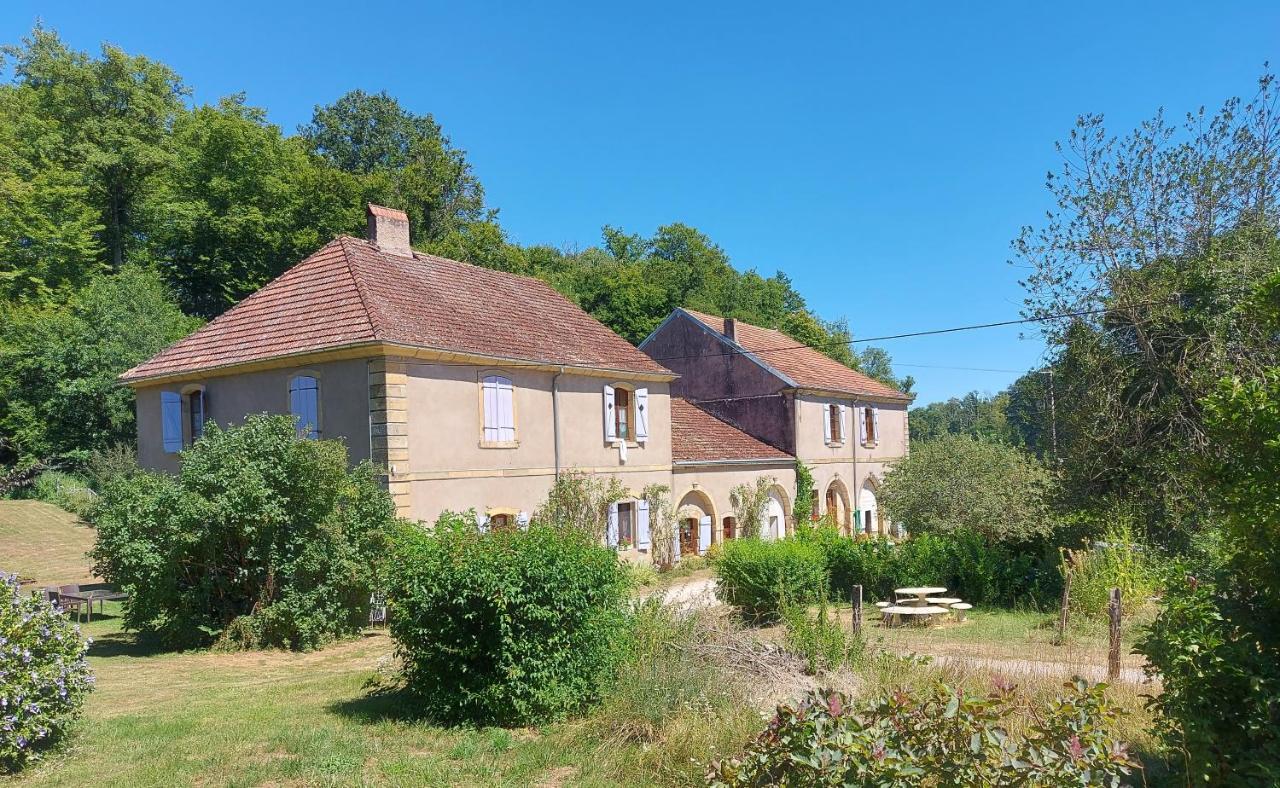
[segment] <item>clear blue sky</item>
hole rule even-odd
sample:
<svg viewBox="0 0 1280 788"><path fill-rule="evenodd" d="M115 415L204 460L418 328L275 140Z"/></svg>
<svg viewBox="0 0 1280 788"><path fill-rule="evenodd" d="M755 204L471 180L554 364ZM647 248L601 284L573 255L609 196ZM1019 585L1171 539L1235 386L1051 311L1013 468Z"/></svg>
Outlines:
<svg viewBox="0 0 1280 788"><path fill-rule="evenodd" d="M814 308L825 317L848 316L856 335L872 336L1018 317L1022 296L1007 245L1022 224L1037 222L1047 205L1042 176L1059 162L1053 148L1081 111L1104 112L1114 130L1125 130L1163 105L1174 114L1250 92L1264 61L1280 62L1280 3L881 3L670 3L616 4L433 2L89 2L8 0L0 6L0 41L17 41L39 16L77 48L96 50L103 39L174 66L203 103L242 90L288 132L348 89L388 90L414 112L431 112L469 156L505 226L517 242L583 246L596 243L605 223L644 233L673 220L698 226L727 250L738 267L787 271ZM902 372L915 375L921 404L974 390L997 391L1018 375L941 367L1024 370L1038 364L1044 347L1015 328L885 343Z"/></svg>

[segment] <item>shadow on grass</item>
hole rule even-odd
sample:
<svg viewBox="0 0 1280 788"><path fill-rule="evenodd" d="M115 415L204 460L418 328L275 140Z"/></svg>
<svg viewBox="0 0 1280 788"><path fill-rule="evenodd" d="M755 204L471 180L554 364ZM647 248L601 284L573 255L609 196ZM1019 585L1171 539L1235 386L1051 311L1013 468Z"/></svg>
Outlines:
<svg viewBox="0 0 1280 788"><path fill-rule="evenodd" d="M326 708L331 712L357 722L368 724L384 722L421 722L436 725L441 724L423 713L420 706L409 692L401 688L380 688L375 689L360 697L331 703Z"/></svg>
<svg viewBox="0 0 1280 788"><path fill-rule="evenodd" d="M132 657L147 657L175 651L164 644L157 638L133 633L117 632L119 631L95 636L88 650L88 656L104 658L125 656Z"/></svg>

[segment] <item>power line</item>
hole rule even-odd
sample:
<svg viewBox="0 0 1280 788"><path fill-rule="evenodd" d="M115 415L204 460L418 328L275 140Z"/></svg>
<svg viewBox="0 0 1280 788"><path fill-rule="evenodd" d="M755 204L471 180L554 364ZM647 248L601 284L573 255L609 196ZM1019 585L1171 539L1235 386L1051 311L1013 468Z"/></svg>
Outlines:
<svg viewBox="0 0 1280 788"><path fill-rule="evenodd" d="M1122 310L1118 307L1102 307L1094 309L1060 313L1044 316L966 325L847 340L838 340L810 345L802 343L757 349L741 348L748 353L756 355L806 349L815 350L857 344L946 334L1090 316ZM737 351L690 354L675 356L652 356L651 359L657 362L730 356L737 355ZM513 361L502 363L506 366L561 366L540 361ZM631 360L619 357L591 359L583 364L601 364ZM476 364L441 362L421 362L432 366L459 367L472 367ZM1127 305L1126 308L1162 304L1166 299ZM976 371L1007 372L1020 372L1025 370L972 369ZM969 369L961 366L953 369Z"/></svg>

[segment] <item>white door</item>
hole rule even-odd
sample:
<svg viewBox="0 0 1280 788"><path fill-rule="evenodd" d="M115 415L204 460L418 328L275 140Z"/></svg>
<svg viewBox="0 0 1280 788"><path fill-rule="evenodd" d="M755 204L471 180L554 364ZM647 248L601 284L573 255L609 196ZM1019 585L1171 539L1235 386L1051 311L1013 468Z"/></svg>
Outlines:
<svg viewBox="0 0 1280 788"><path fill-rule="evenodd" d="M867 523L870 523L870 533L876 533L878 528L878 512L876 496L873 490L868 486L864 485L860 492L859 505L862 521L861 525L864 531L867 532Z"/></svg>
<svg viewBox="0 0 1280 788"><path fill-rule="evenodd" d="M783 505L776 492L771 491L767 502L762 533L762 537L766 539L780 538L785 536L785 517Z"/></svg>

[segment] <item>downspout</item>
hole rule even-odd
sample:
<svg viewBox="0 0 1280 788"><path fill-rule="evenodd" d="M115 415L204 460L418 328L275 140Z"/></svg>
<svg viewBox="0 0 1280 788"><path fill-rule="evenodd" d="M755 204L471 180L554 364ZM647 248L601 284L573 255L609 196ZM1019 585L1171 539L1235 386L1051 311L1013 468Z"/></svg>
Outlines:
<svg viewBox="0 0 1280 788"><path fill-rule="evenodd" d="M560 366L558 372L553 376L552 384L553 428L554 464L555 481L559 482L561 467L561 442L559 424L559 392L558 383L560 378L564 373L564 367Z"/></svg>
<svg viewBox="0 0 1280 788"><path fill-rule="evenodd" d="M857 456L858 436L863 426L855 424L851 430L853 477L853 489L851 493L853 497L853 512L857 531L851 529L851 537L862 531L862 514L860 510L861 494L861 487L858 483ZM854 420L859 420L858 409L855 401L853 416ZM862 419L862 423L865 424L865 414Z"/></svg>

